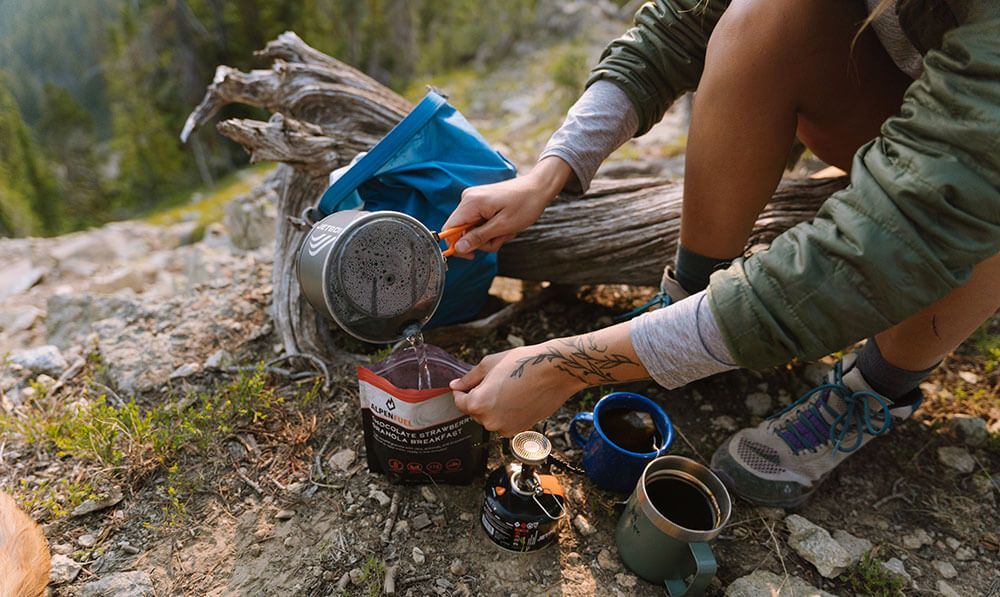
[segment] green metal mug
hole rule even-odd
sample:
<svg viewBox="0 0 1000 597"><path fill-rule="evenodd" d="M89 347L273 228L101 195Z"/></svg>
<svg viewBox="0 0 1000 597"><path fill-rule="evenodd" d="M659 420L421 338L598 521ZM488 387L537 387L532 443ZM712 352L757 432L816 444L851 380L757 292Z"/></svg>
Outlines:
<svg viewBox="0 0 1000 597"><path fill-rule="evenodd" d="M709 543L719 534L729 519L732 507L730 495L721 481L711 470L685 457L669 455L656 458L646 466L617 525L616 541L620 557L629 569L647 581L665 585L670 596L701 595L715 575L717 565ZM694 576L689 583L684 579Z"/></svg>

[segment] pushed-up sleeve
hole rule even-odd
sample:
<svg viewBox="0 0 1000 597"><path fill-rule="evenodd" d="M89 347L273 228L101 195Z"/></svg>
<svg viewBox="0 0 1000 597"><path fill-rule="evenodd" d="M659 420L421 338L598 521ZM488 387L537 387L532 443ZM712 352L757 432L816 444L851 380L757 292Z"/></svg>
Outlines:
<svg viewBox="0 0 1000 597"><path fill-rule="evenodd" d="M908 88L899 115L884 122L880 137L862 147L854 157L850 186L828 198L812 222L800 224L780 235L770 247L712 276L708 293L712 311L733 358L744 367L759 368L780 364L794 357L818 358L903 321L967 281L975 265L1000 251L1000 19L995 18L962 25L946 33L941 47L925 54L923 75Z"/></svg>
<svg viewBox="0 0 1000 597"><path fill-rule="evenodd" d="M608 80L622 88L632 102L638 116L639 124L636 136L642 135L660 120L667 109L680 95L696 87L703 71L707 45L711 33L730 0L656 0L643 5L636 14L633 27L606 48L588 80L588 86L599 80Z"/></svg>

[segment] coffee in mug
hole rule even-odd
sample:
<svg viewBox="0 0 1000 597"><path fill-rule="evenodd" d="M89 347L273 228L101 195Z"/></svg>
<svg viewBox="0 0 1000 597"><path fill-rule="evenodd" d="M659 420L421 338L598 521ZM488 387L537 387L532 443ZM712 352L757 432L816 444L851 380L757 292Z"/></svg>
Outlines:
<svg viewBox="0 0 1000 597"><path fill-rule="evenodd" d="M674 474L669 471L663 471L646 482L646 490L650 503L661 515L682 527L697 531L708 531L716 527L719 521L720 509L715 496L699 481Z"/></svg>
<svg viewBox="0 0 1000 597"><path fill-rule="evenodd" d="M666 452L672 442L673 426L663 409L647 397L628 392L614 392L603 397L595 406L592 412L579 412L571 422L569 432L574 441L583 448L583 467L591 481L603 489L624 494L632 491L645 466L656 457ZM578 425L593 424L593 428L586 438L579 432Z"/></svg>
<svg viewBox="0 0 1000 597"><path fill-rule="evenodd" d="M728 521L731 513L731 499L720 479L708 468L690 459L679 456L660 456L648 464L639 479L616 528L616 543L621 559L629 569L645 580L664 585L671 596L701 595L715 574L717 564L709 542L717 536Z"/></svg>
<svg viewBox="0 0 1000 597"><path fill-rule="evenodd" d="M609 440L616 445L626 450L640 454L658 450L662 441L652 417L650 413L625 407L615 407L601 410L598 418L600 426Z"/></svg>

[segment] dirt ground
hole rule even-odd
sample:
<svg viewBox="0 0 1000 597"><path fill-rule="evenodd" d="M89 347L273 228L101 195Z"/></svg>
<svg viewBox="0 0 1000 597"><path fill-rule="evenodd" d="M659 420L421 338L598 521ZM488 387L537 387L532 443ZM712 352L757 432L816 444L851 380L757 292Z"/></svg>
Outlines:
<svg viewBox="0 0 1000 597"><path fill-rule="evenodd" d="M183 449L171 470L160 470L125 489L125 498L113 507L78 517L41 516L54 551L67 553L84 565L75 582L55 587L54 596L74 596L84 583L117 571L138 570L148 572L158 595L379 595L389 570L397 595L645 595L666 593L631 574L619 561L613 534L623 498L598 491L585 476L553 467L569 498L571 517L583 516L595 532L585 536L567 520L561 523L557 544L525 555L494 547L479 525L483 477L468 486L400 486L367 471L355 374L347 369L336 372L334 392L304 405L293 398L303 391L274 378L275 387L290 397L274 418L235 429L203 450ZM929 399L918 415L846 462L812 499L794 512L829 530L842 529L873 542L877 559L900 558L920 589L906 588L905 595L935 595L936 560L954 561L954 541L969 549L970 559L954 562L959 576L948 581L962 595L1000 595L999 518L995 489L974 482L977 472L1000 472L1000 457L994 444L971 450L980 471L962 474L941 464L936 448L961 443L944 422L955 413L975 414L995 423L1000 417L997 370L983 371L983 359L974 346L963 346L924 385ZM672 392L646 382L617 387L647 395L665 408L677 431L671 451L706 463L713 451L734 429L759 422L744 404L747 394L763 391L775 399L774 408L802 394L819 364L797 364L761 373L741 371L719 375ZM801 577L813 585L836 595L854 594L844 581L826 579L788 547L783 510L758 508L736 498L730 523L713 546L720 568L708 594L719 595L734 580L758 569ZM443 347L470 363L521 340L531 343L607 325L614 314L650 295L652 289L598 287L566 290L557 299L473 344ZM543 429L566 460L579 465L580 454L566 433L572 416L613 388L600 388L576 396L547 421ZM7 451L38 459L33 466L71 474L78 461L28 449L8 434L3 441ZM265 336L241 346L243 360L268 359L272 338ZM923 529L933 541L917 549L905 547L902 537ZM498 439L491 445L490 469L507 461ZM354 453L339 470L327 460L346 449ZM206 373L192 381L208 387L219 380ZM93 546L80 547L83 534L97 538ZM177 502L183 504L183 515L170 517ZM178 488L176 497L163 491L166 485Z"/></svg>

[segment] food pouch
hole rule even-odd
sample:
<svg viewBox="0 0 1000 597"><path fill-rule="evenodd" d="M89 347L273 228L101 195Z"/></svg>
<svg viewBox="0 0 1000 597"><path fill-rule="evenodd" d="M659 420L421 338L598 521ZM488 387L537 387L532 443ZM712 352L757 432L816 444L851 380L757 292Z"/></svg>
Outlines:
<svg viewBox="0 0 1000 597"><path fill-rule="evenodd" d="M370 366L357 368L367 460L370 471L383 473L394 483L417 483L440 482L452 484L468 484L485 472L488 432L479 424L458 410L448 383L472 369L471 365L457 359L438 347L423 344L422 348L401 350ZM418 353L424 351L427 367L425 372L419 365ZM427 389L418 389L418 371Z"/></svg>

